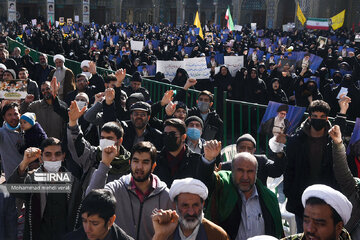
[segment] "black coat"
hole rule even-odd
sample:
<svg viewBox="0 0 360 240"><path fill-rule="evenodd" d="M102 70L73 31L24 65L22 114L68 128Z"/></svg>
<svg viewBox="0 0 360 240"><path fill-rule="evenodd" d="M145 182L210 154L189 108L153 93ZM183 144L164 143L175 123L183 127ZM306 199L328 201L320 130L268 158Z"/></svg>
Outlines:
<svg viewBox="0 0 360 240"><path fill-rule="evenodd" d="M156 175L163 181L167 184L168 188L170 188L172 183L175 179L180 179L190 177L198 179L205 183L211 181L211 175L214 169L214 165L215 161L212 163L204 163L202 156L192 151L185 145L185 152L183 158L180 163L176 172L172 177L171 170L167 158L167 152L164 148L158 153L157 162L156 168L154 170L154 174Z"/></svg>
<svg viewBox="0 0 360 240"><path fill-rule="evenodd" d="M107 234L106 240L107 239L116 240L133 240L133 238L127 235L119 226L114 223L110 229L108 235L109 234L112 236L109 239ZM88 239L83 227L80 227L80 228L72 232L67 234L63 239L64 240L86 240Z"/></svg>

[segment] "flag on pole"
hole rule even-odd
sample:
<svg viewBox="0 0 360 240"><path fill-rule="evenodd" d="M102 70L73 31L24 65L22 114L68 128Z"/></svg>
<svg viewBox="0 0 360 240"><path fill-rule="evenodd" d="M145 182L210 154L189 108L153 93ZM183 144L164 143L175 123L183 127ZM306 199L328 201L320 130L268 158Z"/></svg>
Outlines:
<svg viewBox="0 0 360 240"><path fill-rule="evenodd" d="M230 31L234 31L235 30L233 21L231 15L229 5L228 7L225 15L225 19L227 20L227 27Z"/></svg>
<svg viewBox="0 0 360 240"><path fill-rule="evenodd" d="M332 17L331 16L332 25L331 25L333 29L334 30L335 30L342 27L344 22L345 14L345 10L343 10L343 11L336 15Z"/></svg>
<svg viewBox="0 0 360 240"><path fill-rule="evenodd" d="M305 21L306 23L306 18L303 13L300 7L299 3L298 2L297 12L297 16L302 25L304 25Z"/></svg>
<svg viewBox="0 0 360 240"><path fill-rule="evenodd" d="M203 40L204 38L204 37L200 21L198 11L196 13L195 22L194 20L194 24L198 29L199 27L199 35Z"/></svg>
<svg viewBox="0 0 360 240"><path fill-rule="evenodd" d="M328 30L329 28L329 19L323 18L308 18L306 22L306 27L307 29L311 29Z"/></svg>

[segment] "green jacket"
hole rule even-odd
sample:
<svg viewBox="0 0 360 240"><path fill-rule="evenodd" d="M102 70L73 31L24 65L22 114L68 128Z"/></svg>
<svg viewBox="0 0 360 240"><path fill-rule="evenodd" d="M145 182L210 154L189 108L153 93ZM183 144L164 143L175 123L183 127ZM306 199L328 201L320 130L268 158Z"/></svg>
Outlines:
<svg viewBox="0 0 360 240"><path fill-rule="evenodd" d="M209 194L208 203L205 214L205 217L224 228L233 239L236 236L241 219L241 210L242 202L236 187L233 184L231 171L220 171L215 174L214 190ZM278 201L275 194L266 188L258 179L255 184L259 195L261 208L263 212L265 223L265 230L266 234L279 238L284 237L280 211Z"/></svg>

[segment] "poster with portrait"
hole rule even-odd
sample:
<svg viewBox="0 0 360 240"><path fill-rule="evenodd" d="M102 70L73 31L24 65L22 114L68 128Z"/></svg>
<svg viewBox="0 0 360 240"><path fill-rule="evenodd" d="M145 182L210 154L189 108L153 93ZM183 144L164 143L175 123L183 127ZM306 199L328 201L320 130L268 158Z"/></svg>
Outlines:
<svg viewBox="0 0 360 240"><path fill-rule="evenodd" d="M358 155L359 152L360 154L360 118L356 118L356 121L351 138L347 149L347 154L353 156Z"/></svg>
<svg viewBox="0 0 360 240"><path fill-rule="evenodd" d="M82 10L83 14L83 23L85 24L89 24L90 22L90 4L89 0L83 0L83 6Z"/></svg>
<svg viewBox="0 0 360 240"><path fill-rule="evenodd" d="M279 133L284 134L290 134L294 132L299 124L305 112L306 108L302 107L297 107L290 105L270 101L267 108L260 125L258 131L260 134L270 136L268 137L277 136Z"/></svg>
<svg viewBox="0 0 360 240"><path fill-rule="evenodd" d="M25 99L25 98L27 95L27 84L26 80L7 80L5 81L1 81L0 86L0 98L3 99L16 100Z"/></svg>
<svg viewBox="0 0 360 240"><path fill-rule="evenodd" d="M8 0L8 21L11 22L16 21L16 0Z"/></svg>
<svg viewBox="0 0 360 240"><path fill-rule="evenodd" d="M47 0L47 22L51 22L51 24L53 24L55 20L55 5L54 0Z"/></svg>

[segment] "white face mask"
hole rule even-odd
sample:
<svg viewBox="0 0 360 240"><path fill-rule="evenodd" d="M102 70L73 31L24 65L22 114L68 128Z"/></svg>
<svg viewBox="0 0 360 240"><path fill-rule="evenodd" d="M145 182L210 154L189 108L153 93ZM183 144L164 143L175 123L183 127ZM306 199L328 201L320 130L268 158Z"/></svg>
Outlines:
<svg viewBox="0 0 360 240"><path fill-rule="evenodd" d="M46 170L46 171L51 172L58 172L61 166L62 161L45 161L44 160L43 165Z"/></svg>
<svg viewBox="0 0 360 240"><path fill-rule="evenodd" d="M82 101L76 101L77 107L78 105L79 110L83 109L83 107L84 107L88 104L86 102Z"/></svg>
<svg viewBox="0 0 360 240"><path fill-rule="evenodd" d="M110 146L112 146L116 144L116 142L112 140L104 139L100 139L100 143L99 145L101 150L102 150L107 147Z"/></svg>

